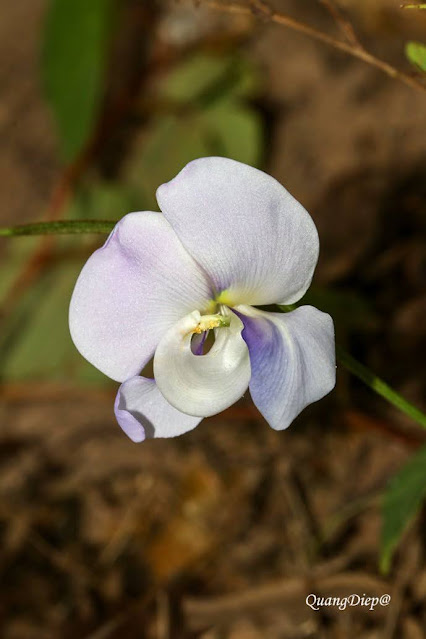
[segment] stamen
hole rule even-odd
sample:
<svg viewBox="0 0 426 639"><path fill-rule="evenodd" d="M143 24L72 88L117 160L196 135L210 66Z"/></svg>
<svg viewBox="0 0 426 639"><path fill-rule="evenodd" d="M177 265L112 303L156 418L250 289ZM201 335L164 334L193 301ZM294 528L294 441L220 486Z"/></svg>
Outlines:
<svg viewBox="0 0 426 639"><path fill-rule="evenodd" d="M219 314L214 315L209 315L201 316L200 322L198 324L191 332L192 333L200 334L203 332L208 331L212 329L230 326L230 318Z"/></svg>

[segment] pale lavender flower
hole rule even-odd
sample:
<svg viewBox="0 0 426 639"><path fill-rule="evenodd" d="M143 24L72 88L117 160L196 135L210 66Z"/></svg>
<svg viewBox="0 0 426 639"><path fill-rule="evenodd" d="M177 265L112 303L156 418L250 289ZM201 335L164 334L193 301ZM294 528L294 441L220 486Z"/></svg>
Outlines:
<svg viewBox="0 0 426 639"><path fill-rule="evenodd" d="M148 437L172 437L190 431L205 417L216 414L235 403L249 388L253 401L273 429L285 429L305 407L326 395L335 385L335 359L333 323L330 316L310 306L302 306L288 313L266 312L254 307L276 303L290 305L300 299L309 287L318 257L319 243L316 228L309 214L275 179L256 169L229 159L212 157L192 161L171 181L159 187L156 195L162 213L146 212L131 213L119 221L104 245L91 256L79 276L70 305L70 331L75 344L85 358L109 377L121 383L115 403L115 413L120 426L133 441L141 441ZM204 336L213 328L216 337L209 353L202 354ZM140 372L153 357L154 380L140 376Z"/></svg>

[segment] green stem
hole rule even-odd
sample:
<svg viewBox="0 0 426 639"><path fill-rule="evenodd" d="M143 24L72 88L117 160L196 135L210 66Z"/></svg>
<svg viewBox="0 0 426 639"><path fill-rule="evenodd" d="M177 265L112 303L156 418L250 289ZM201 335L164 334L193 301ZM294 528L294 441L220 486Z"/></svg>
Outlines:
<svg viewBox="0 0 426 639"><path fill-rule="evenodd" d="M351 373L357 377L374 391L425 428L426 428L426 415L414 406L382 380L376 376L373 372L354 358L344 349L340 346L336 344L336 353L338 361Z"/></svg>
<svg viewBox="0 0 426 639"><path fill-rule="evenodd" d="M426 429L426 415L414 406L382 380L378 377L368 368L359 362L354 358L344 349L340 345L336 344L336 356L338 361L351 373L357 377L373 390ZM297 304L287 306L283 305L277 305L282 312L290 312L297 308Z"/></svg>
<svg viewBox="0 0 426 639"><path fill-rule="evenodd" d="M112 230L117 222L111 221L85 220L74 220L70 221L61 221L41 222L15 226L9 227L0 227L0 236L8 237L15 236L26 236L56 234L77 234L86 233L107 234Z"/></svg>

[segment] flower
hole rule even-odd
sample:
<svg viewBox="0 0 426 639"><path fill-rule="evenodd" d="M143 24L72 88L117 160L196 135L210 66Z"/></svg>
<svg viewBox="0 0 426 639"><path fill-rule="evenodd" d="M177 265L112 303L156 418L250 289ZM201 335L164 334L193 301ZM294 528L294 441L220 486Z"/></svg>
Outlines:
<svg viewBox="0 0 426 639"><path fill-rule="evenodd" d="M319 243L316 228L309 214L274 178L254 168L229 159L208 156L191 162L173 179L157 189L157 200L162 212L129 213L118 222L104 245L89 258L76 283L70 306L70 330L74 343L83 356L106 375L121 383L115 403L116 420L131 439L137 443L148 437L172 437L190 431L205 417L216 414L236 402L249 388L253 401L273 429L285 429L305 407L330 392L335 383L335 356L333 323L330 316L310 306L302 306L288 313L265 312L255 306L275 304L291 305L301 298L309 287L318 257ZM209 352L203 354L205 337L210 330L214 330L215 340ZM153 357L154 380L139 374Z"/></svg>

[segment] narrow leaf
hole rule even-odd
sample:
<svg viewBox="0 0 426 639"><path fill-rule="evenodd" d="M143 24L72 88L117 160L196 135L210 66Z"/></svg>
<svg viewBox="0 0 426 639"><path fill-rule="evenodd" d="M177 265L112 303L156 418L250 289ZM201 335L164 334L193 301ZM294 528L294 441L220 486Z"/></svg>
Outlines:
<svg viewBox="0 0 426 639"><path fill-rule="evenodd" d="M381 545L381 554L380 567L383 572L388 572L393 553L403 533L416 514L426 494L426 446L423 446L406 464L391 481L385 494L383 505L383 521Z"/></svg>
<svg viewBox="0 0 426 639"><path fill-rule="evenodd" d="M42 75L46 96L52 108L58 127L63 155L66 161L71 161L84 145L92 132L99 111L102 95L112 13L114 0L50 0L44 36L42 63Z"/></svg>

